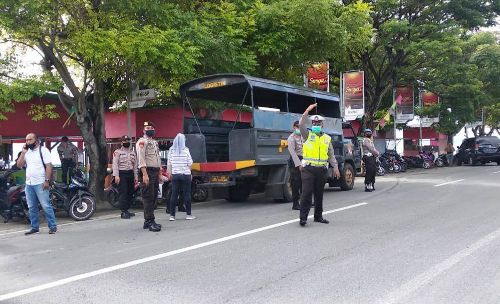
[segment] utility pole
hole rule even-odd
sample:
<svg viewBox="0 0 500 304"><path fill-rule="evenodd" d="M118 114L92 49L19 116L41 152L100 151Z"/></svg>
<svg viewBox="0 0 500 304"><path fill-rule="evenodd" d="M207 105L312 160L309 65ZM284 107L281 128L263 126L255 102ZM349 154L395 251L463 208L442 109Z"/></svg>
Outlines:
<svg viewBox="0 0 500 304"><path fill-rule="evenodd" d="M420 113L419 118L419 144L420 152L424 151L423 150L422 143L422 136L423 138L422 131L422 113ZM419 107L422 112L422 107L421 92L421 88L419 87L418 91L419 97L418 95L419 101Z"/></svg>

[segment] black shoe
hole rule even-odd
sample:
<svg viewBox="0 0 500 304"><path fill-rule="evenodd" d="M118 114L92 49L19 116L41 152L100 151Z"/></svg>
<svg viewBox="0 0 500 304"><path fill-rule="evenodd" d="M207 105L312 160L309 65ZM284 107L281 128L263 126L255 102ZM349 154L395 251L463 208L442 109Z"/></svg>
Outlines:
<svg viewBox="0 0 500 304"><path fill-rule="evenodd" d="M124 219L130 219L131 215L127 212L122 212L121 214L121 218Z"/></svg>
<svg viewBox="0 0 500 304"><path fill-rule="evenodd" d="M300 210L300 205L299 204L295 204L292 206L292 210Z"/></svg>
<svg viewBox="0 0 500 304"><path fill-rule="evenodd" d="M375 191L374 184L372 184L372 191Z"/></svg>
<svg viewBox="0 0 500 304"><path fill-rule="evenodd" d="M129 215L131 217L135 216L135 213L127 211L127 212Z"/></svg>
<svg viewBox="0 0 500 304"><path fill-rule="evenodd" d="M314 219L314 222L317 222L325 224L329 224L329 221L323 218L319 218L321 219Z"/></svg>
<svg viewBox="0 0 500 304"><path fill-rule="evenodd" d="M307 221L308 220L300 220L299 225L300 223L300 226L304 227L306 225Z"/></svg>
<svg viewBox="0 0 500 304"><path fill-rule="evenodd" d="M25 235L29 235L34 234L39 232L40 231L36 229L32 229L29 231L25 232Z"/></svg>
<svg viewBox="0 0 500 304"><path fill-rule="evenodd" d="M150 222L152 220L145 220L143 225L143 229L148 229L149 228Z"/></svg>
<svg viewBox="0 0 500 304"><path fill-rule="evenodd" d="M49 234L55 234L57 232L57 228L52 228L49 230Z"/></svg>
<svg viewBox="0 0 500 304"><path fill-rule="evenodd" d="M371 192L374 190L372 190L367 187L365 187L365 192Z"/></svg>
<svg viewBox="0 0 500 304"><path fill-rule="evenodd" d="M159 232L161 229L161 225L156 223L154 220L151 220L149 227L149 231L155 232Z"/></svg>

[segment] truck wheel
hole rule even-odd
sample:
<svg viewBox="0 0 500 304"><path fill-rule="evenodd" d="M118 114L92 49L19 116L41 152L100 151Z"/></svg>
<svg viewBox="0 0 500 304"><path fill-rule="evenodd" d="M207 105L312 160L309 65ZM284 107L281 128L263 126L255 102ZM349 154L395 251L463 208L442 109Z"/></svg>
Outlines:
<svg viewBox="0 0 500 304"><path fill-rule="evenodd" d="M352 190L354 186L355 177L355 173L354 169L351 164L345 163L341 178L341 190L345 191Z"/></svg>
<svg viewBox="0 0 500 304"><path fill-rule="evenodd" d="M230 186L228 189L228 197L225 199L230 202L243 202L247 200L249 196L251 191L251 187L247 185L243 184L238 184L234 186Z"/></svg>

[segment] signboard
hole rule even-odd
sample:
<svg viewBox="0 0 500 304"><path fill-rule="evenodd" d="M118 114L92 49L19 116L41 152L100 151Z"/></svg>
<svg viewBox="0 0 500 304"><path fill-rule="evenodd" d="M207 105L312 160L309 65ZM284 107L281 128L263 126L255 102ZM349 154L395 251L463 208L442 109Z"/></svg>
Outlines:
<svg viewBox="0 0 500 304"><path fill-rule="evenodd" d="M342 103L344 110L344 116L346 121L354 120L358 117L363 116L365 112L364 99L364 71L354 71L350 72L343 73L342 78Z"/></svg>
<svg viewBox="0 0 500 304"><path fill-rule="evenodd" d="M153 89L144 89L142 90L133 90L131 94L131 99L129 103L129 108L140 108L144 106L148 100L152 100L156 98L156 91Z"/></svg>
<svg viewBox="0 0 500 304"><path fill-rule="evenodd" d="M325 62L323 63L319 63L308 66L306 76L306 87L310 88L329 92L329 62Z"/></svg>
<svg viewBox="0 0 500 304"><path fill-rule="evenodd" d="M405 86L403 87L398 87L395 89L394 96L396 100L400 99L400 102L396 102L396 123L405 123L410 120L414 118L414 94L412 86Z"/></svg>
<svg viewBox="0 0 500 304"><path fill-rule="evenodd" d="M427 107L436 106L439 102L439 96L431 91L423 90L421 91L420 92L420 96L423 108ZM422 122L425 123L430 123L430 124L439 122L439 117L423 117Z"/></svg>

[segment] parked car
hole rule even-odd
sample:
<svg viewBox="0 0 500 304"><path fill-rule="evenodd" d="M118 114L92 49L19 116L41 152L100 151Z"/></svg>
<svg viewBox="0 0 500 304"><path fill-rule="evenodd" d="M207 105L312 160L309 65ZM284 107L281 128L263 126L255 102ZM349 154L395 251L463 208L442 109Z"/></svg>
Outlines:
<svg viewBox="0 0 500 304"><path fill-rule="evenodd" d="M458 151L455 156L455 160L458 165L466 164L475 165L480 163L485 164L491 162L495 162L500 166L500 139L495 136L480 136L482 137L468 138L463 140L462 144L458 147Z"/></svg>

